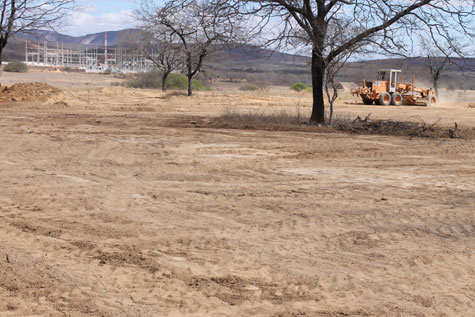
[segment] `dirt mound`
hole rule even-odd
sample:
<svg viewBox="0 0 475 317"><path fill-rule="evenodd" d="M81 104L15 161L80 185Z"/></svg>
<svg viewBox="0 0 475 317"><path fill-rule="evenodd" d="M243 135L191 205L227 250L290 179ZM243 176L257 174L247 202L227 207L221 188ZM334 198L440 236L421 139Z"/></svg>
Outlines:
<svg viewBox="0 0 475 317"><path fill-rule="evenodd" d="M10 86L0 87L0 102L30 101L45 101L54 95L60 92L59 89L44 83L33 82L35 83L21 83L15 84Z"/></svg>

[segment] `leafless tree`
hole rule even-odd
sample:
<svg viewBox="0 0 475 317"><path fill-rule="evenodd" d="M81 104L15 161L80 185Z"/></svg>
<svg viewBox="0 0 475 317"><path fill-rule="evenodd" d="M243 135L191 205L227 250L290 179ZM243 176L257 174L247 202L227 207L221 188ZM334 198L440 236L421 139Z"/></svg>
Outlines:
<svg viewBox="0 0 475 317"><path fill-rule="evenodd" d="M142 27L143 28L132 32L128 32L124 35L122 35L119 41L121 48L143 54L150 61L154 64L155 68L161 72L162 79L161 80L162 91L167 91L167 79L172 72L182 70L184 63L184 56L179 46L173 36L163 36L167 33L154 29Z"/></svg>
<svg viewBox="0 0 475 317"><path fill-rule="evenodd" d="M451 55L457 51L450 46L443 48L437 41L427 40L425 37L421 36L420 45L421 43L421 52L426 59L427 65L431 75L432 85L438 96L439 94L439 87L438 83L442 72L449 63L450 65ZM450 41L451 44L454 41Z"/></svg>
<svg viewBox="0 0 475 317"><path fill-rule="evenodd" d="M192 0L186 1L170 0L163 5L157 5L155 1L149 0L143 0L138 15L143 24L144 28L154 30L156 36L160 38L165 38L172 39L171 43L178 46L184 56L184 62L188 79L188 95L192 96L192 79L200 72L206 58L211 54L216 44L228 43L235 40L237 34L240 27L240 23L239 16L230 12L229 8L218 3L217 4L210 0Z"/></svg>
<svg viewBox="0 0 475 317"><path fill-rule="evenodd" d="M19 32L26 33L33 33L38 30L43 29L50 29L56 27L62 20L68 12L74 6L75 0L0 0L0 67L2 62L2 53L10 38Z"/></svg>
<svg viewBox="0 0 475 317"><path fill-rule="evenodd" d="M142 44L142 49L145 55L162 73L162 91L166 91L167 87L166 82L169 75L173 72L182 69L184 65L184 55L180 47L173 38L173 35L169 37L163 37L163 32L154 32L150 30L143 30L143 36L141 40Z"/></svg>
<svg viewBox="0 0 475 317"><path fill-rule="evenodd" d="M450 61L450 55L445 55L441 56L432 50L428 50L430 51L427 51L427 60L429 68L431 73L431 77L434 90L435 90L437 95L439 95L439 87L438 83L440 78L441 73Z"/></svg>
<svg viewBox="0 0 475 317"><path fill-rule="evenodd" d="M329 109L328 124L331 125L333 121L334 108L334 104L338 97L338 93L339 83L336 82L336 77L340 71L346 64L350 58L358 52L360 53L364 52L371 53L365 50L364 46L356 44L331 60L325 60L324 90L329 104ZM329 26L328 32L329 34L327 44L328 50L332 50L338 48L347 36L348 32L352 31L349 25L350 24L348 19L341 19Z"/></svg>
<svg viewBox="0 0 475 317"><path fill-rule="evenodd" d="M466 58L473 54L473 46L471 49L469 44L462 39L450 36L445 38L442 44L437 40L427 40L421 36L422 53L426 56L427 65L430 71L433 87L438 95L439 91L439 83L440 77L445 68L450 65L454 65L463 71Z"/></svg>
<svg viewBox="0 0 475 317"><path fill-rule="evenodd" d="M334 59L357 46L362 47L376 47L384 52L405 51L412 50L412 40L416 32L425 32L428 38L433 37L446 38L457 32L466 37L475 37L473 23L475 12L475 0L418 0L412 1L390 0L381 1L367 0L212 0L223 6L228 6L241 14L253 17L255 29L267 38L267 43L277 47L289 44L304 43L311 48L312 60L313 109L310 121L314 123L325 123L325 108L323 88L326 68ZM331 41L331 26L345 19L347 32L340 40L339 45L330 49L328 45Z"/></svg>
<svg viewBox="0 0 475 317"><path fill-rule="evenodd" d="M334 59L330 63L326 65L325 71L325 75L324 86L325 91L329 105L329 115L328 124L332 125L333 121L334 109L334 104L338 97L338 90L339 86L336 81L336 77L339 72L343 67L351 56L353 54L343 54Z"/></svg>

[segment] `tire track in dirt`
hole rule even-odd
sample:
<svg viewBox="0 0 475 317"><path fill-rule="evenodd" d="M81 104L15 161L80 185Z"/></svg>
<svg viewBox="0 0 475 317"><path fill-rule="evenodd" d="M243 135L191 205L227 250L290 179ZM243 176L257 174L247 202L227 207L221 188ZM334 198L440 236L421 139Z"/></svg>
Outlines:
<svg viewBox="0 0 475 317"><path fill-rule="evenodd" d="M402 138L292 132L248 131L175 127L178 114L170 108L181 99L154 101L151 106L165 111L150 113L115 113L111 108L130 101L132 109L151 92L138 93L129 101L118 91L91 92L91 99L100 103L66 110L61 108L39 111L32 108L2 109L0 153L0 170L4 182L0 186L0 253L7 253L13 263L0 262L0 299L0 314L143 316L168 315L235 316L258 315L265 316L412 315L460 315L474 311L474 258L472 247L475 241L473 218L473 141L412 141ZM202 109L216 114L204 103L187 112L187 100L180 107L186 123ZM116 93L123 101L106 104ZM88 100L85 92L78 92L83 104ZM221 103L208 96L207 102Z"/></svg>

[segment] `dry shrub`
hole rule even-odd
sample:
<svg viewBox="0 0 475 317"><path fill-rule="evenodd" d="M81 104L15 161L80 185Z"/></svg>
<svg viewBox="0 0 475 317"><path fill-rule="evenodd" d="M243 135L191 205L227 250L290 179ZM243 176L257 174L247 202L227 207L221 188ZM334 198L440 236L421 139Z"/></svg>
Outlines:
<svg viewBox="0 0 475 317"><path fill-rule="evenodd" d="M370 120L371 114L370 114L364 118L359 116L353 120L337 118L334 122L334 128L339 131L347 132L357 134L369 134L393 136L406 136L411 138L463 138L464 134L456 122L454 128L454 129L440 126L438 121L434 123L427 123L424 121L419 122L387 120Z"/></svg>
<svg viewBox="0 0 475 317"><path fill-rule="evenodd" d="M271 112L262 110L250 110L246 112L240 111L235 108L229 107L224 110L222 114L210 122L213 127L237 129L268 130L293 131L299 131L325 133L343 132L352 134L398 136L403 136L411 138L431 138L435 139L442 138L472 138L475 134L475 129L461 129L456 122L454 128L443 127L437 122L429 124L423 121L419 122L386 120L372 120L369 115L363 118L360 117L354 118L347 116L335 116L332 126L322 126L312 125L308 123L307 116L302 117L299 110L295 113L291 113L287 111L275 111Z"/></svg>
<svg viewBox="0 0 475 317"><path fill-rule="evenodd" d="M24 73L28 72L28 65L22 62L22 61L15 60L10 62L4 67L4 71L7 72L15 72Z"/></svg>
<svg viewBox="0 0 475 317"><path fill-rule="evenodd" d="M292 129L292 130L308 122L308 121L303 120L299 112L294 114L287 111L282 111L250 110L246 112L239 111L235 108L227 107L220 116L215 119L214 123L222 127L233 128L256 129L270 129L274 130L279 129L285 130Z"/></svg>
<svg viewBox="0 0 475 317"><path fill-rule="evenodd" d="M114 78L123 79L132 79L136 77L136 74L132 73L114 73L113 76Z"/></svg>
<svg viewBox="0 0 475 317"><path fill-rule="evenodd" d="M162 73L158 70L154 70L149 72L141 73L136 74L135 77L130 78L125 81L125 86L130 88L155 89L161 88L162 84ZM182 74L172 73L168 75L166 82L167 89L176 90L188 90L188 78ZM205 86L201 81L193 79L192 82L192 89L195 91L208 91L212 89L208 86Z"/></svg>
<svg viewBox="0 0 475 317"><path fill-rule="evenodd" d="M169 99L175 97L186 97L189 95L185 92L175 91L170 91L172 92L168 92L162 96L158 97L160 99Z"/></svg>
<svg viewBox="0 0 475 317"><path fill-rule="evenodd" d="M252 76L246 80L249 87L252 87L256 89L247 89L250 90L267 90L270 88L270 84L268 80L268 78L263 78Z"/></svg>
<svg viewBox="0 0 475 317"><path fill-rule="evenodd" d="M257 91L259 88L256 86L252 84L247 84L245 85L240 87L239 90L242 91Z"/></svg>

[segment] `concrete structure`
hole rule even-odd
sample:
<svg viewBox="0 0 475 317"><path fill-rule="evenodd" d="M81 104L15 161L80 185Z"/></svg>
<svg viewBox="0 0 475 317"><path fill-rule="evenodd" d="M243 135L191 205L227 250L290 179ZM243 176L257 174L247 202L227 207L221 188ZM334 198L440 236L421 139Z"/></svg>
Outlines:
<svg viewBox="0 0 475 317"><path fill-rule="evenodd" d="M103 72L109 69L113 72L131 73L144 72L153 69L153 63L137 50L126 49L118 47L108 47L106 34L104 41L104 48L95 45L77 44L66 44L55 42L43 42L45 43L26 41L25 46L25 61L28 65L37 66L78 69L88 72Z"/></svg>

